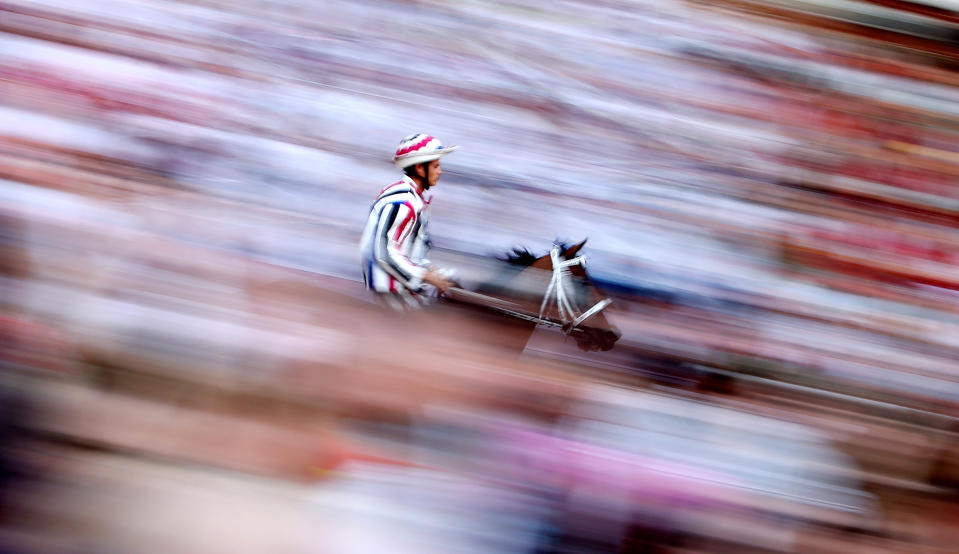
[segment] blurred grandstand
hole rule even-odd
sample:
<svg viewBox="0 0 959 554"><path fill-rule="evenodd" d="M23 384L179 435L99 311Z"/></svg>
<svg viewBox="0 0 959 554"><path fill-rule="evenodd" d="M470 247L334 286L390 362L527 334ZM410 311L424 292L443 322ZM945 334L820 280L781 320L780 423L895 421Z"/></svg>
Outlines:
<svg viewBox="0 0 959 554"><path fill-rule="evenodd" d="M381 551L387 543L357 529L395 533L394 551L563 551L574 548L721 551L949 550L959 537L959 159L959 10L955 2L820 0L495 1L107 0L12 0L0 4L0 213L2 224L4 397L30 411L3 410L0 462L18 471L2 484L0 550L65 553L78 544L95 551ZM458 267L467 281L486 261L517 246L544 252L553 240L588 240L589 271L615 300L607 315L625 334L611 352L582 354L551 330L539 330L520 357L409 328L403 338L387 338L392 324L364 294L356 247L370 200L396 175L387 158L398 138L426 130L464 147L446 162L433 206L434 259ZM718 486L678 509L605 495L619 485L598 478L606 471L640 474L665 465L690 480L708 477ZM208 494L180 524L197 531L195 541L160 524L188 500L192 486ZM527 438L563 479L539 481L533 453L515 454ZM221 498L233 503L249 527L224 525L213 513ZM490 432L490 412L516 426L517 434ZM580 528L570 523L590 511L613 514ZM147 483L193 483L161 494ZM420 507L406 515L400 496ZM126 490L123 501L103 491Z"/></svg>

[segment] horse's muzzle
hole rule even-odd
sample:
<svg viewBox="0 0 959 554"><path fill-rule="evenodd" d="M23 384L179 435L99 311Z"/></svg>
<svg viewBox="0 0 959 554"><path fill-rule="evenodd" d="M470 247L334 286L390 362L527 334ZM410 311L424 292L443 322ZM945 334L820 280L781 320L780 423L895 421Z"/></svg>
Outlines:
<svg viewBox="0 0 959 554"><path fill-rule="evenodd" d="M611 329L585 328L582 333L577 333L576 339L578 347L582 350L587 351L606 351L611 350L622 334L617 330Z"/></svg>

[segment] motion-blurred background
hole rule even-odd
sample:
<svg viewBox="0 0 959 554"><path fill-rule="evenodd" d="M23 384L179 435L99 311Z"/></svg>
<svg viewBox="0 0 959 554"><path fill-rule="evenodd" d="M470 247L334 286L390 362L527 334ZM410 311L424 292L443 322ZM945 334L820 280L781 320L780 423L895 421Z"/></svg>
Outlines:
<svg viewBox="0 0 959 554"><path fill-rule="evenodd" d="M0 204L2 212L2 397L0 407L0 552L948 552L959 541L959 140L959 7L952 1L843 0L603 1L10 0L0 3ZM611 352L582 354L550 330L537 330L522 356L439 336L384 312L363 292L357 245L371 200L399 175L388 160L400 138L420 131L463 147L448 158L431 207L436 260L488 259L518 246L543 254L553 241L585 239L591 278L615 299L607 314L624 335Z"/></svg>

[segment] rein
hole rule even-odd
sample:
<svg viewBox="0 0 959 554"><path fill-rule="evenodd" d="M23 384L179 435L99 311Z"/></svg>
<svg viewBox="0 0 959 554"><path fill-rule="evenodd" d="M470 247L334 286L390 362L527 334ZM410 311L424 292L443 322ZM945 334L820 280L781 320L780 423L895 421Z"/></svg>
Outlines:
<svg viewBox="0 0 959 554"><path fill-rule="evenodd" d="M612 299L605 298L577 315L578 308L572 300L570 267L577 265L585 266L585 257L581 256L561 262L559 245L554 245L550 253L553 267L553 273L538 315L527 314L518 304L479 293L459 288L450 289L446 294L453 298L489 307L502 313L540 325L559 328L567 335L577 331L582 332L579 325L600 312L612 303ZM559 315L558 321L547 317L548 309L555 304Z"/></svg>
<svg viewBox="0 0 959 554"><path fill-rule="evenodd" d="M445 294L452 299L483 306L513 317L535 323L535 324L565 329L564 324L545 317L534 315L524 312L520 306L512 302L503 300L479 293L459 288L452 288ZM581 331L581 329L573 329L573 331Z"/></svg>

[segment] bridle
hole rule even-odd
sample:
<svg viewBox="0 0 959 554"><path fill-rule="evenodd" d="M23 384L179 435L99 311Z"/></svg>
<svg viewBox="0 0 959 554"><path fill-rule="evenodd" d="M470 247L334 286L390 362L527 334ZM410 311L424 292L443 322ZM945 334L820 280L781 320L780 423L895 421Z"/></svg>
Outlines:
<svg viewBox="0 0 959 554"><path fill-rule="evenodd" d="M583 332L580 325L606 308L613 301L608 298L601 300L589 308L580 312L572 299L572 275L569 268L575 265L585 266L585 257L581 256L568 260L562 260L559 246L555 244L550 253L553 269L552 277L543 298L538 316L528 313L520 306L513 302L456 287L449 290L446 296L470 303L484 306L516 318L532 322L536 324L561 329L567 336L577 331ZM548 311L555 303L558 314L558 321L548 317Z"/></svg>
<svg viewBox="0 0 959 554"><path fill-rule="evenodd" d="M538 320L548 321L546 315L550 307L555 305L562 330L568 335L585 321L599 313L613 301L609 298L601 300L588 309L578 312L579 308L573 300L572 285L572 275L569 268L575 265L585 266L585 256L580 256L567 260L562 260L559 245L554 245L550 252L553 271L549 285L542 301Z"/></svg>

